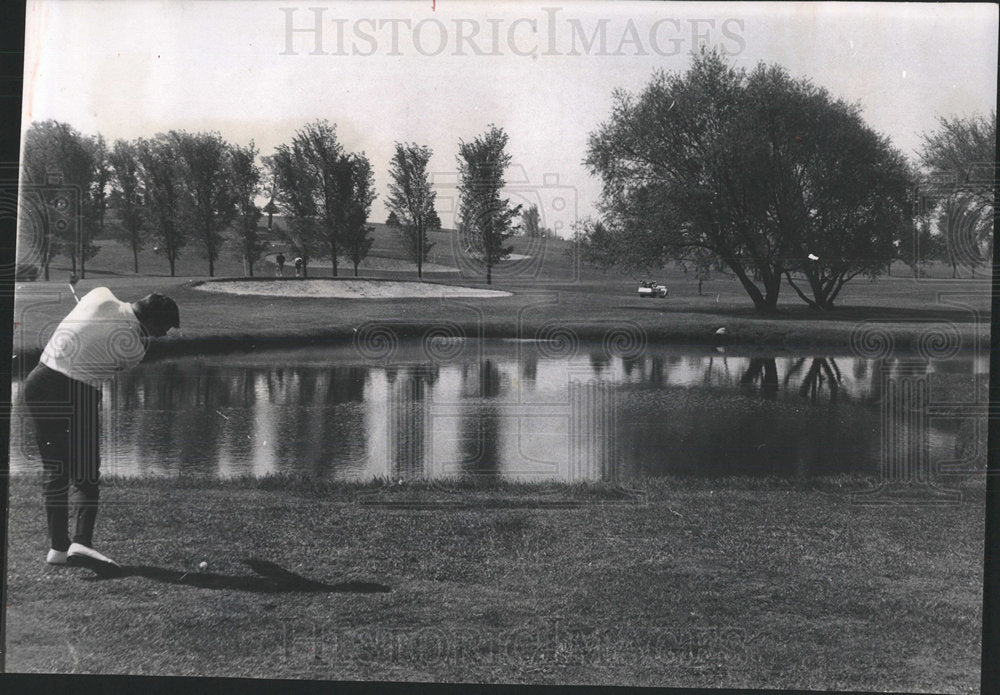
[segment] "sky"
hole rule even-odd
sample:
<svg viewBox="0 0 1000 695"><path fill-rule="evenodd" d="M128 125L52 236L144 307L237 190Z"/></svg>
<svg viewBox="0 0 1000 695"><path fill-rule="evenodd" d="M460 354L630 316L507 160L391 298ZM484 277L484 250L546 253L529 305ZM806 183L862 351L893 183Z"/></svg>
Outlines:
<svg viewBox="0 0 1000 695"><path fill-rule="evenodd" d="M568 235L575 220L594 214L601 186L584 164L588 135L610 116L615 90L640 91L655 70L683 71L699 46L718 47L739 68L774 62L861 107L866 122L912 158L940 118L986 114L996 109L998 6L989 4L816 3L489 2L354 2L226 0L162 1L29 0L26 31L23 129L35 120L56 119L109 140L148 137L173 129L220 132L230 143L247 144L252 138L266 156L308 122L324 118L337 125L339 139L349 151L364 151L373 163L378 194L370 220L385 221L389 162L396 142L415 142L433 149L431 165L443 225L451 226L459 140L472 140L494 123L509 133L508 191L514 202L539 204L543 225Z"/></svg>

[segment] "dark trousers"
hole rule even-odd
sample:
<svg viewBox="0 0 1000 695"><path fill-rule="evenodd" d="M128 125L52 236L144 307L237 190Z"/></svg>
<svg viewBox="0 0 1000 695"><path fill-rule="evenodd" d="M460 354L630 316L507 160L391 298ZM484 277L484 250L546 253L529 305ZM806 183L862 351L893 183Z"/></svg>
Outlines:
<svg viewBox="0 0 1000 695"><path fill-rule="evenodd" d="M23 384L24 398L35 427L36 439L43 464L43 489L51 549L65 551L71 545L68 532L69 514L71 510L75 519L75 533L71 541L91 546L98 507L100 464L99 445L100 431L99 418L101 391L85 383L68 377L39 363L30 373Z"/></svg>

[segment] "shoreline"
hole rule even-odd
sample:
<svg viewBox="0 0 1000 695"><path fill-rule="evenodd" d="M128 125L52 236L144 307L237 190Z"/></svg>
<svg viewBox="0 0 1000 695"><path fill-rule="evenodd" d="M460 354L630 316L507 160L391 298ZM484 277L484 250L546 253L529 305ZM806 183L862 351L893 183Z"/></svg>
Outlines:
<svg viewBox="0 0 1000 695"><path fill-rule="evenodd" d="M784 331L754 330L753 320L742 319L737 327L729 330L724 340L718 339L704 327L645 326L632 321L622 322L623 331L616 331L616 325L586 325L573 322L572 335L582 343L624 342L630 348L636 344L628 342L638 336L642 347L668 346L701 349L723 348L731 354L770 352L777 354L820 351L824 356L851 356L877 358L893 353L919 355L940 349L931 342L942 337L940 332L933 332L935 326L949 325L960 342L953 355L970 355L987 348L976 345L988 344L990 333L971 324L958 324L939 321L923 322L866 321L860 331L857 324L835 324L821 327L796 325ZM435 326L445 326L453 337L474 340L517 340L533 342L558 341L561 337L545 338L552 322L531 322L513 326L506 322L467 322L444 320L439 324L423 320L378 319L354 326L342 325L296 333L278 330L232 335L211 334L152 339L146 360L151 361L177 356L247 352L321 345L344 346L354 342L359 327L372 323L390 329L399 340L420 340ZM18 362L24 371L30 370L39 360L43 348L35 346L15 351L13 359L16 375Z"/></svg>
<svg viewBox="0 0 1000 695"><path fill-rule="evenodd" d="M886 484L883 476L875 473L838 473L805 477L766 475L687 476L677 474L612 481L573 481L506 479L467 474L435 479L423 477L397 480L380 476L366 480L317 478L304 473L270 473L260 476L248 474L226 477L198 474L122 476L102 473L100 486L110 494L185 494L189 491L252 494L278 493L295 497L322 499L325 503L409 509L537 509L643 505L675 499L678 495L807 494L853 506L867 507L872 502L886 509L914 509L928 506L950 508L984 504L988 471L984 470L939 474L927 485ZM34 486L40 479L41 471L22 471L9 475L13 486Z"/></svg>
<svg viewBox="0 0 1000 695"><path fill-rule="evenodd" d="M377 332L395 340L418 340L427 335L505 340L555 339L564 342L600 342L621 354L637 355L647 347L663 345L710 349L724 345L727 351L792 352L881 358L896 353L922 352L935 356L987 351L991 330L987 297L969 294L967 282L916 285L916 296L910 282L896 279L879 287L861 286L853 303L828 312L814 312L794 303L780 305L775 313L757 313L731 283L716 282L727 295L722 299L683 293L683 287L666 300L636 298L631 283L608 280L571 283L499 281L491 286L469 278L460 278L462 287L510 291L508 297L447 299L288 297L279 292L249 296L202 291L206 281L225 284L237 281L274 284L275 278L206 277L104 278L87 283L104 285L130 299L152 291L170 294L182 308L181 334L151 341L148 359L293 347L305 344L350 345L360 330L371 342ZM15 371L29 369L37 362L48 336L74 305L66 285L53 281L19 284L15 296L13 347ZM457 285L459 279L427 278L445 285ZM355 278L309 278L339 284ZM727 328L724 341L715 336L720 327ZM297 280L285 277L278 285L289 285Z"/></svg>

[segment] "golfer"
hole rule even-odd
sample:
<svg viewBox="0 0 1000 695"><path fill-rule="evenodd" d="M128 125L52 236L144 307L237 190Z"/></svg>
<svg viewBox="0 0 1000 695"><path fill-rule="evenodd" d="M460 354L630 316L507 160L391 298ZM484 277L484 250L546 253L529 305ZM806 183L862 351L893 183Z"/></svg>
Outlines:
<svg viewBox="0 0 1000 695"><path fill-rule="evenodd" d="M276 277L283 277L283 270L286 259L282 252L277 254L275 261L276 263Z"/></svg>
<svg viewBox="0 0 1000 695"><path fill-rule="evenodd" d="M294 265L296 270L296 277L302 277L303 268L304 262L301 257L297 257L294 261Z"/></svg>
<svg viewBox="0 0 1000 695"><path fill-rule="evenodd" d="M179 328L179 310L174 300L159 294L151 294L133 303L119 301L109 289L101 287L88 292L58 326L45 348L39 363L24 381L23 395L36 430L36 439L43 465L43 488L50 546L46 559L49 564L62 565L76 561L105 563L117 567L117 563L93 548L93 534L98 507L100 462L99 451L100 428L99 415L102 384L114 378L117 372L137 366L144 357L151 337L164 336L170 328ZM75 527L72 539L67 534L71 508Z"/></svg>

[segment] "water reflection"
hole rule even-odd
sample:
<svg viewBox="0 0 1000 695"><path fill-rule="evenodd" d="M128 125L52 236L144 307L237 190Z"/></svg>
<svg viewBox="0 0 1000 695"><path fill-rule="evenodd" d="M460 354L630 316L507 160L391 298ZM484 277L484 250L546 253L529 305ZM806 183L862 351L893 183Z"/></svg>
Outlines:
<svg viewBox="0 0 1000 695"><path fill-rule="evenodd" d="M804 398L808 398L811 403L816 404L825 387L828 392L831 403L836 401L842 379L838 365L834 359L816 358L809 360L803 358L796 361L786 374L783 382L786 389L793 376L797 376L803 369L808 361L809 365L799 387L799 395Z"/></svg>
<svg viewBox="0 0 1000 695"><path fill-rule="evenodd" d="M530 344L484 343L475 356L436 363L419 350L403 350L394 365L365 364L350 348L312 348L255 355L157 361L139 368L105 391L105 470L120 474L198 473L224 476L292 471L350 479L468 474L570 480L608 480L669 474L810 476L852 471L875 471L885 454L887 426L893 440L917 442L928 460L975 466L984 457L982 422L964 415L919 421L900 415L883 427L885 386L900 374L926 382L932 403L973 403L986 377L986 361L959 356L946 362L883 360L807 355L773 356L661 347L648 349L642 356L615 356L594 345L566 357L546 355ZM12 471L36 470L38 457L30 444L30 421L12 429ZM21 419L15 384L15 423Z"/></svg>
<svg viewBox="0 0 1000 695"><path fill-rule="evenodd" d="M776 398L778 386L776 362L774 358L765 358L755 357L750 359L749 364L740 379L740 387L747 392L756 392L766 398Z"/></svg>

